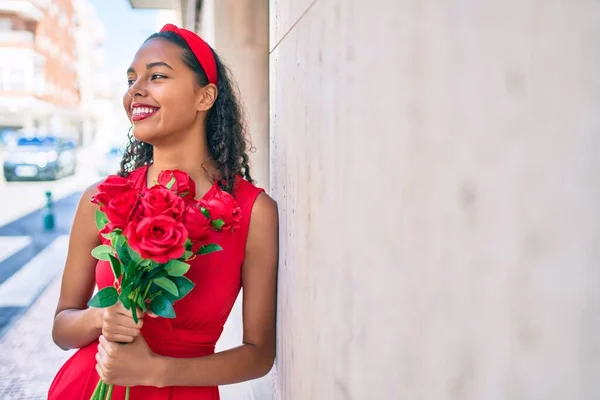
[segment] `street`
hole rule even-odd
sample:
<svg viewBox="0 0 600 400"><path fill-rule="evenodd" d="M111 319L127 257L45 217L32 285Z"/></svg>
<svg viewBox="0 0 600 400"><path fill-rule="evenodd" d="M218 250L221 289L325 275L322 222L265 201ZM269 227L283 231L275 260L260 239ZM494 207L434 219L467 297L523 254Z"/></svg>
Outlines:
<svg viewBox="0 0 600 400"><path fill-rule="evenodd" d="M68 235L77 203L83 189L100 179L90 162L89 151L82 151L79 156L80 166L76 175L53 182L0 182L0 399L45 399L48 387L55 373L72 352L64 352L55 346L51 338L51 328L60 285L60 277L67 251ZM55 227L51 232L44 231L43 219L46 200L45 194L48 190L52 192L54 201Z"/></svg>

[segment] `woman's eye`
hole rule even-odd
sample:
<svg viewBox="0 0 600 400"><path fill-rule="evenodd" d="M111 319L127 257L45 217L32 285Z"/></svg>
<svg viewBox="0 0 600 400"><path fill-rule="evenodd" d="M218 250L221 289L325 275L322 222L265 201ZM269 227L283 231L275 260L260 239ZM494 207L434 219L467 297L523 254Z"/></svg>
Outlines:
<svg viewBox="0 0 600 400"><path fill-rule="evenodd" d="M166 76L159 74L153 74L152 76L152 80L157 79L166 78Z"/></svg>
<svg viewBox="0 0 600 400"><path fill-rule="evenodd" d="M127 82L128 86L130 86L134 84L135 80L133 79L128 79Z"/></svg>

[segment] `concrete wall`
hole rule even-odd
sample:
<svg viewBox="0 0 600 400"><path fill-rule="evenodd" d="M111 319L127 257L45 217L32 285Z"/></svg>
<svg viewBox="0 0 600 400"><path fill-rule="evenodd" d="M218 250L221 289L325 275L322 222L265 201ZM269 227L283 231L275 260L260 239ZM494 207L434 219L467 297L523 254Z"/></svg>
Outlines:
<svg viewBox="0 0 600 400"><path fill-rule="evenodd" d="M268 0L203 0L200 14L198 18L199 23L198 32L210 45L214 47L230 70L239 88L240 99L245 109L248 132L254 151L250 153L251 173L258 186L269 190L269 107L268 94L269 74L268 70L269 58L269 9ZM222 400L269 400L273 398L273 375L269 375L261 379L236 385L224 386L220 388ZM227 322L224 332L217 346L218 351L242 344L242 310L241 305L242 295L240 295Z"/></svg>
<svg viewBox="0 0 600 400"><path fill-rule="evenodd" d="M600 399L600 184L600 2L592 0L566 1L392 0L272 0L271 5L271 191L281 207L281 235L276 398L284 400L375 399L566 400Z"/></svg>
<svg viewBox="0 0 600 400"><path fill-rule="evenodd" d="M238 86L245 111L249 134L254 150L251 154L251 172L258 185L268 190L269 186L269 88L269 50L268 46L269 36L269 9L268 0L203 0L200 18L200 33L217 51L225 63L229 67Z"/></svg>

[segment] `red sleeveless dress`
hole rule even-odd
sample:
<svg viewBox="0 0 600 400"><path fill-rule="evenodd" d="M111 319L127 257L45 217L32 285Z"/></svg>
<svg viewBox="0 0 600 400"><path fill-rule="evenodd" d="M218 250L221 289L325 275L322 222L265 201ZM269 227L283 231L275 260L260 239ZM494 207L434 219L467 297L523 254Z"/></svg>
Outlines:
<svg viewBox="0 0 600 400"><path fill-rule="evenodd" d="M192 266L186 276L194 282L196 286L188 295L174 304L176 319L154 318L145 318L142 333L153 352L165 356L181 358L190 358L206 356L214 353L215 346L241 288L241 268L244 258L246 241L252 208L255 200L262 190L239 177L234 187L233 196L241 209L242 219L241 228L232 233L222 232L212 232L211 243L218 243L223 247L222 251L198 257L190 262ZM98 341L95 341L75 353L58 372L49 390L48 400L90 400L99 378L95 370ZM139 386L131 388L130 400L219 400L218 387L170 387L162 388ZM96 270L96 283L100 289L112 285L114 280L109 262L99 261ZM146 177L148 167L141 167L132 172L128 177L142 190L146 190ZM114 386L113 399L117 400L124 399L125 391L123 387ZM219 189L215 184L205 196Z"/></svg>

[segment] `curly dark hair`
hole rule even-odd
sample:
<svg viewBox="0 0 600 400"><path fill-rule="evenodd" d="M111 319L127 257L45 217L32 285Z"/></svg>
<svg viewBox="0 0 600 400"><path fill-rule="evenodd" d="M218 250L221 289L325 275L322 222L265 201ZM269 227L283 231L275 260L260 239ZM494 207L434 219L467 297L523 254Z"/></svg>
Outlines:
<svg viewBox="0 0 600 400"><path fill-rule="evenodd" d="M216 62L218 78L218 93L217 98L212 108L208 113L206 124L207 143L210 156L215 162L220 173L219 184L222 189L230 193L232 192L235 178L238 175L250 182L253 182L250 173L248 151L250 147L246 134L246 128L242 110L238 98L238 91L229 71L215 51L211 48ZM129 130L126 150L121 161L119 175L126 178L133 169L153 163L153 145L137 140ZM203 86L208 85L208 77L185 40L174 32L166 31L152 34L145 42L155 38L161 38L169 41L179 46L182 50L182 58L185 64L196 73L198 85Z"/></svg>

